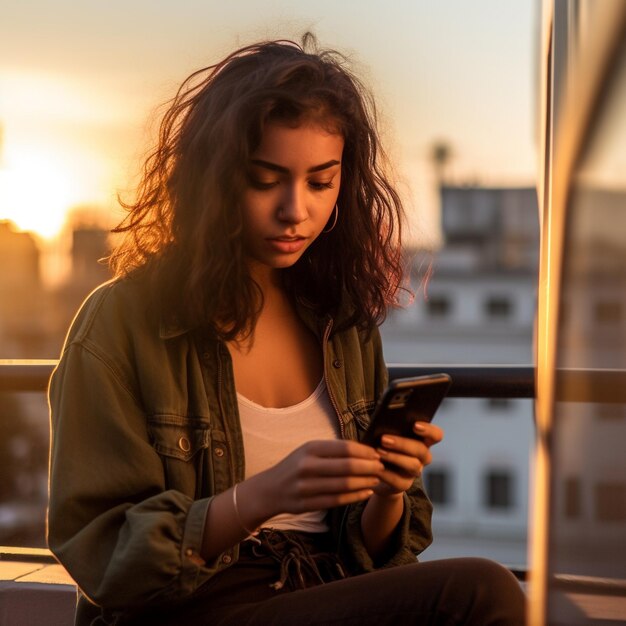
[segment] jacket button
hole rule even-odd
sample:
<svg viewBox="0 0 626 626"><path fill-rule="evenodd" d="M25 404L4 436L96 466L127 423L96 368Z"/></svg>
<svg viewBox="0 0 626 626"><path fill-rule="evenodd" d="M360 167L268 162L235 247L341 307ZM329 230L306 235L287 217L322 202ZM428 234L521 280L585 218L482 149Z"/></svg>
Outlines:
<svg viewBox="0 0 626 626"><path fill-rule="evenodd" d="M342 364L341 360L337 359L335 359L332 364L334 368L338 369L340 368Z"/></svg>
<svg viewBox="0 0 626 626"><path fill-rule="evenodd" d="M178 445L181 450L185 452L189 452L191 448L191 446L190 442L188 438L184 436L181 436L178 441Z"/></svg>
<svg viewBox="0 0 626 626"><path fill-rule="evenodd" d="M223 457L225 453L224 449L221 447L215 447L214 450L214 454L218 457Z"/></svg>
<svg viewBox="0 0 626 626"><path fill-rule="evenodd" d="M230 564L232 561L232 557L228 554L224 554L222 557L222 563L226 564Z"/></svg>

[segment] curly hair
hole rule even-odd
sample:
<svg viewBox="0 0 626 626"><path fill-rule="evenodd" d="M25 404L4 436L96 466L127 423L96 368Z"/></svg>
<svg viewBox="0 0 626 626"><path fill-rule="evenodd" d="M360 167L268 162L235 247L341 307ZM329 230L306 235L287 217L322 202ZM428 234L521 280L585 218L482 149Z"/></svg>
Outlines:
<svg viewBox="0 0 626 626"><path fill-rule="evenodd" d="M144 268L151 273L164 304L190 327L209 326L225 341L251 334L263 302L260 290L248 272L242 237L241 198L249 180L249 163L268 123L316 123L343 136L342 177L338 200L340 211L335 229L317 238L295 265L282 271L283 283L294 298L308 302L320 314L332 314L342 302L348 304L350 315L344 323L368 331L384 320L388 306L396 304L404 275L401 251L402 204L386 173L386 160L379 142L374 101L358 79L347 68L346 58L333 50L318 51L313 36L306 34L301 45L285 40L258 43L239 49L215 65L196 71L184 81L162 119L158 144L146 161L134 203L121 202L129 214L113 232L126 234L109 261L117 277Z"/></svg>

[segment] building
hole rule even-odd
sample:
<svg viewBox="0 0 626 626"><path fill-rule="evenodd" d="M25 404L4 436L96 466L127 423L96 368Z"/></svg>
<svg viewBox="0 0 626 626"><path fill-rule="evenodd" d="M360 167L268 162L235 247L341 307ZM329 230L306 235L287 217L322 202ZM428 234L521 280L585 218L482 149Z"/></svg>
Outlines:
<svg viewBox="0 0 626 626"><path fill-rule="evenodd" d="M1 358L35 358L41 356L41 348L48 330L46 322L44 293L39 271L40 255L35 239L32 234L18 231L11 222L2 220L0 224L0 288L0 332ZM39 306L32 305L39 302Z"/></svg>
<svg viewBox="0 0 626 626"><path fill-rule="evenodd" d="M57 358L60 353L63 341L73 319L80 306L89 293L99 285L111 278L111 273L104 259L110 254L109 235L108 230L92 225L75 225L71 232L70 271L65 281L55 289L51 296L53 303L51 314L53 318L54 327L51 338L55 344L52 353L53 358Z"/></svg>

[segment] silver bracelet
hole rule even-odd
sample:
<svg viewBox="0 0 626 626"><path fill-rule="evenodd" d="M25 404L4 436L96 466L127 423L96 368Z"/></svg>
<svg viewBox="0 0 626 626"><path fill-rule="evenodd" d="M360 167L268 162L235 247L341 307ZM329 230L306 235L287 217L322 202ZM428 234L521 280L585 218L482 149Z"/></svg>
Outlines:
<svg viewBox="0 0 626 626"><path fill-rule="evenodd" d="M253 535L255 531L252 531L247 528L243 522L240 515L237 502L237 490L238 484L235 484L232 491L233 501L233 506L236 518L241 528L249 535Z"/></svg>

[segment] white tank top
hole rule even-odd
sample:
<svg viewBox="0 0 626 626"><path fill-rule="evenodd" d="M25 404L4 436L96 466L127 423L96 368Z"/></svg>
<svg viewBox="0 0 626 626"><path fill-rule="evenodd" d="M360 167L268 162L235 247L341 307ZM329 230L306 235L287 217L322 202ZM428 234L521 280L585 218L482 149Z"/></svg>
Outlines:
<svg viewBox="0 0 626 626"><path fill-rule="evenodd" d="M257 404L237 393L238 403L242 429L245 455L245 479L269 468L277 463L301 445L311 440L324 439L334 439L338 437L337 419L328 395L324 379L322 379L312 394L300 403L284 408L267 408ZM280 514L266 521L262 526L285 530L297 530L307 532L324 532L328 530L325 509L301 514Z"/></svg>

